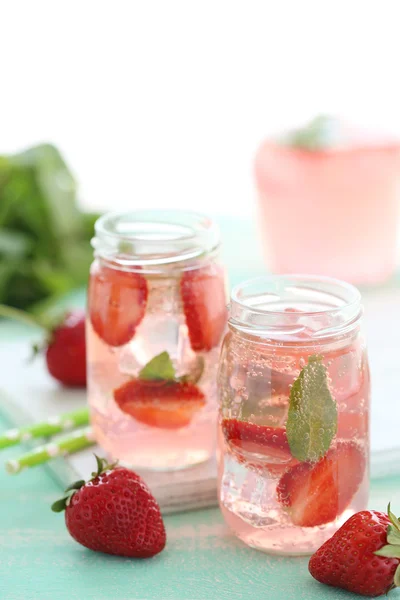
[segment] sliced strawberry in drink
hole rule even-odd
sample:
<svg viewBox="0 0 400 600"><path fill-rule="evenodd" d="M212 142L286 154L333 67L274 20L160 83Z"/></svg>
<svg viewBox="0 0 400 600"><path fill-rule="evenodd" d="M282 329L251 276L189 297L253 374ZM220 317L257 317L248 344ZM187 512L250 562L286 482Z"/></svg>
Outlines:
<svg viewBox="0 0 400 600"><path fill-rule="evenodd" d="M326 363L331 381L331 386L332 394L338 403L345 404L349 407L356 407L361 399L359 395L365 393L365 383L369 388L369 376L366 358L362 353L362 349L359 342L356 342L351 345L325 354L324 358Z"/></svg>
<svg viewBox="0 0 400 600"><path fill-rule="evenodd" d="M272 427L264 425L260 425L236 419L223 419L221 425L224 436L232 452L241 463L244 463L251 467L260 469L266 468L271 472L275 474L280 473L289 466L298 462L291 454L288 442L285 428L281 427Z"/></svg>
<svg viewBox="0 0 400 600"><path fill-rule="evenodd" d="M194 351L208 351L218 345L225 329L227 318L226 298L224 276L222 268L214 264L203 268L185 271L182 276L180 284L181 295L191 346Z"/></svg>
<svg viewBox="0 0 400 600"><path fill-rule="evenodd" d="M139 273L127 272L96 264L92 270L89 283L89 296L90 320L94 330L101 339L110 346L117 347L126 344L133 338L136 329L142 320L145 314L148 292L146 279Z"/></svg>
<svg viewBox="0 0 400 600"><path fill-rule="evenodd" d="M364 440L368 432L369 427L368 418L368 412L364 411L345 411L338 413L338 421L337 438L346 440L359 439Z"/></svg>
<svg viewBox="0 0 400 600"><path fill-rule="evenodd" d="M363 478L366 464L365 457L359 445L350 441L345 442L337 442L322 459L315 463L305 462L297 464L284 473L277 486L277 493L278 501L287 509L293 523L298 526L307 527L319 526L333 521L343 513L357 491Z"/></svg>
<svg viewBox="0 0 400 600"><path fill-rule="evenodd" d="M140 422L150 426L165 429L178 429L189 424L195 415L205 404L205 396L197 386L191 383L186 383L175 381L167 381L152 382L133 379L114 391L114 398L116 403L122 411L128 414Z"/></svg>

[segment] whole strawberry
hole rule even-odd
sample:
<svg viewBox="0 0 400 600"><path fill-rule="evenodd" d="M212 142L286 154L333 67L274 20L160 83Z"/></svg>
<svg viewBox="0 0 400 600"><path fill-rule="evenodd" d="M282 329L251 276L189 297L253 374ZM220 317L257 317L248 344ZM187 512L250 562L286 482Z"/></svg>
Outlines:
<svg viewBox="0 0 400 600"><path fill-rule="evenodd" d="M86 348L85 325L85 314L82 310L74 309L57 317L47 315L35 316L15 308L0 304L0 316L14 319L23 323L40 327L45 333L45 337L42 343L33 345L34 355L44 350L46 359L47 368L51 376L64 385L70 387L86 387Z"/></svg>
<svg viewBox="0 0 400 600"><path fill-rule="evenodd" d="M85 329L85 315L83 311L75 310L68 313L60 323L51 330L47 343L47 347L45 351L46 361L47 367L49 372L53 377L64 385L70 387L86 387L86 352Z"/></svg>
<svg viewBox="0 0 400 600"><path fill-rule="evenodd" d="M79 481L67 488L67 495L52 505L52 511L57 512L65 511L65 522L70 535L79 543L92 550L121 556L141 558L151 557L162 551L166 542L166 534L159 506L144 482L138 475L127 469L108 464L105 460L96 456L98 471L92 474L92 479L87 482Z"/></svg>
<svg viewBox="0 0 400 600"><path fill-rule="evenodd" d="M375 511L362 511L353 515L311 558L309 564L309 570L312 576L320 582L332 586L339 587L358 594L373 597L382 595L400 585L400 522L391 511L389 503L388 514Z"/></svg>

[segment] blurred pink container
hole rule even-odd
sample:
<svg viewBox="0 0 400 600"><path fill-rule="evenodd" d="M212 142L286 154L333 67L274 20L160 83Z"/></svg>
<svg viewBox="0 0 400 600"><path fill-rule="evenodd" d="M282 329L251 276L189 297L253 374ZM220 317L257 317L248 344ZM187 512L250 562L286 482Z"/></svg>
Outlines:
<svg viewBox="0 0 400 600"><path fill-rule="evenodd" d="M261 224L268 266L275 273L303 273L332 276L358 284L375 284L385 281L393 272L396 265L396 244L399 208L400 146L396 144L363 146L331 150L313 151L267 142L261 146L256 156L255 171L261 214Z"/></svg>

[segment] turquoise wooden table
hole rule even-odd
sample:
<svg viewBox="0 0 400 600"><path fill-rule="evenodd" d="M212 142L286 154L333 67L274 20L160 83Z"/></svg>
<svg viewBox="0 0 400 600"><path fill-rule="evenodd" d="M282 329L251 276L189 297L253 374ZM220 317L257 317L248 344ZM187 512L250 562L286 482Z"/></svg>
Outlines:
<svg viewBox="0 0 400 600"><path fill-rule="evenodd" d="M307 559L274 557L254 551L236 540L225 526L218 509L201 510L165 517L168 540L166 550L152 559L139 561L114 557L92 552L76 544L69 536L65 528L63 516L50 512L50 504L60 496L60 488L42 466L12 477L0 469L0 600L232 600L236 599L271 600L328 600L360 598L345 592L322 586L313 580L307 571ZM256 251L254 238L249 233L241 235L241 242L230 256L230 268L233 282L263 270L260 261L248 260ZM384 510L388 500L392 500L393 506L400 507L400 488L397 478L388 478L373 482L371 492L371 505L376 509ZM7 323L0 326L0 339L27 335L22 328ZM15 451L11 449L1 453L2 461L11 458ZM0 418L0 428L5 429L10 425ZM394 591L391 598L400 598L400 594Z"/></svg>

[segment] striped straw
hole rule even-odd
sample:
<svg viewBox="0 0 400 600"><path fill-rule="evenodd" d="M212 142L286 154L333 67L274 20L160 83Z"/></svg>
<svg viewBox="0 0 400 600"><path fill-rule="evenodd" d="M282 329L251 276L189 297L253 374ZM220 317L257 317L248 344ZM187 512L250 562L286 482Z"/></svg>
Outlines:
<svg viewBox="0 0 400 600"><path fill-rule="evenodd" d="M15 474L26 468L36 466L45 463L53 458L74 453L91 446L95 444L93 433L91 427L87 427L76 431L69 436L63 437L45 445L36 448L30 452L25 454L18 458L6 461L5 466L7 472L11 474Z"/></svg>
<svg viewBox="0 0 400 600"><path fill-rule="evenodd" d="M50 417L44 422L36 424L25 426L18 429L13 429L9 430L0 436L0 450L10 446L36 438L47 437L60 433L64 431L84 426L89 424L89 412L87 407L80 409L57 416Z"/></svg>

